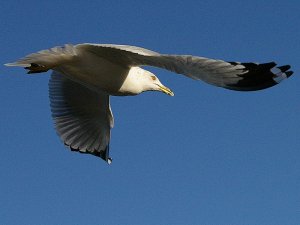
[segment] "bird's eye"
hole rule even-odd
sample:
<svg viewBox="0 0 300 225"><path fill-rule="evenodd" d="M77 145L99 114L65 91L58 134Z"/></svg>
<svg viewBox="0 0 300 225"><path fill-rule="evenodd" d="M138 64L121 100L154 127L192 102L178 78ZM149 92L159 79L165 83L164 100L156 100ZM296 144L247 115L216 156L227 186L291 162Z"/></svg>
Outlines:
<svg viewBox="0 0 300 225"><path fill-rule="evenodd" d="M157 78L155 76L151 76L152 80L156 80Z"/></svg>

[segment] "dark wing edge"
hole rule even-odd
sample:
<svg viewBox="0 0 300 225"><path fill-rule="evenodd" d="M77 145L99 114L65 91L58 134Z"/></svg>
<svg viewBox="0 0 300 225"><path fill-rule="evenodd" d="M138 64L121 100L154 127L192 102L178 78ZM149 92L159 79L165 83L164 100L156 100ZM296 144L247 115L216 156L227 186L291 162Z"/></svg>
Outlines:
<svg viewBox="0 0 300 225"><path fill-rule="evenodd" d="M246 67L242 70L246 72L244 73L236 75L241 78L238 82L232 84L228 84L226 88L228 89L240 91L253 91L265 89L276 85L280 83L292 75L293 71L290 70L291 66L289 65L279 66L274 62L265 63L261 64L251 63L240 63L230 62L231 64L236 65L241 65Z"/></svg>

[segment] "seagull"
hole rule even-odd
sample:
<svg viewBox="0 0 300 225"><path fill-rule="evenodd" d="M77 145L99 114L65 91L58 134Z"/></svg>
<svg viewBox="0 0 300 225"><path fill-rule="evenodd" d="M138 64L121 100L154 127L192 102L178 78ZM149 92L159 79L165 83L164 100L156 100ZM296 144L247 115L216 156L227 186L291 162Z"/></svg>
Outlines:
<svg viewBox="0 0 300 225"><path fill-rule="evenodd" d="M8 66L24 67L31 74L41 73L49 70L53 70L49 83L49 94L51 111L56 131L63 143L73 151L95 155L101 158L109 164L113 161L109 154L109 146L111 133L114 123L109 96L134 96L146 91L158 91L174 97L174 93L170 89L162 84L156 75L140 67L143 66L151 66L160 68L184 75L195 80L201 80L212 85L236 91L255 91L271 87L279 83L293 74L289 65L279 66L274 62L260 64L253 63L230 62L189 55L180 55L162 54L140 47L125 45L84 43L75 45L69 44L30 54L12 63L4 64Z"/></svg>

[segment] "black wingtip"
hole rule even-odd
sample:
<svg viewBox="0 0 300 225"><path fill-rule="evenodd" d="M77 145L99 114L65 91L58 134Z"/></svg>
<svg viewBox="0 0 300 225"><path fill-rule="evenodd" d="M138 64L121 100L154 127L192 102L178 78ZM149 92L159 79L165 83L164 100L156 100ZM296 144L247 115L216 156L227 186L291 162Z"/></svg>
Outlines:
<svg viewBox="0 0 300 225"><path fill-rule="evenodd" d="M272 74L274 75L273 78L275 81L275 82L279 83L283 80L289 77L293 74L293 71L289 71L289 69L292 67L290 65L286 65L277 67L276 68L278 71ZM273 72L272 69L271 72Z"/></svg>
<svg viewBox="0 0 300 225"><path fill-rule="evenodd" d="M290 65L276 66L277 64L274 62L271 62L262 64L250 63L240 63L240 65L244 66L243 73L237 76L241 78L237 83L228 85L228 89L240 91L253 91L265 89L276 85L292 75L294 71L288 71L291 67Z"/></svg>
<svg viewBox="0 0 300 225"><path fill-rule="evenodd" d="M291 77L289 76L293 75L294 72L292 71L288 71L285 73L287 77Z"/></svg>
<svg viewBox="0 0 300 225"><path fill-rule="evenodd" d="M285 72L289 70L291 67L290 65L283 65L285 66L276 67L282 71L280 72Z"/></svg>

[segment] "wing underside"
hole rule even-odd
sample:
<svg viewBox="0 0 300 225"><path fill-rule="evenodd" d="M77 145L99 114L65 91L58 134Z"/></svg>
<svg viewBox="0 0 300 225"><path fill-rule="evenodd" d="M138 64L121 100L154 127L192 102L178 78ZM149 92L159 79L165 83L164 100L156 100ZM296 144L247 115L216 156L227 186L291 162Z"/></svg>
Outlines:
<svg viewBox="0 0 300 225"><path fill-rule="evenodd" d="M56 130L61 139L71 150L95 155L100 157L106 161L111 163L111 159L109 156L109 152L110 130L113 125L113 119L110 108L109 101L109 96L105 94L101 94L94 92L83 86L65 77L57 72L53 72L49 84L49 93L51 110Z"/></svg>

